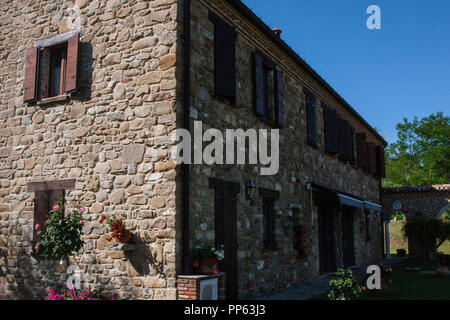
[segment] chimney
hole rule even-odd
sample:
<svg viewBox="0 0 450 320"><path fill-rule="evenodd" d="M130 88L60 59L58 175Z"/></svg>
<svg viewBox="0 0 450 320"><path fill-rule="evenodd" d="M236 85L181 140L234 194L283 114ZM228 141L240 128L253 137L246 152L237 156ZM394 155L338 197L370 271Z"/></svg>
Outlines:
<svg viewBox="0 0 450 320"><path fill-rule="evenodd" d="M279 29L275 27L273 30L274 33L279 37L281 37L282 30Z"/></svg>

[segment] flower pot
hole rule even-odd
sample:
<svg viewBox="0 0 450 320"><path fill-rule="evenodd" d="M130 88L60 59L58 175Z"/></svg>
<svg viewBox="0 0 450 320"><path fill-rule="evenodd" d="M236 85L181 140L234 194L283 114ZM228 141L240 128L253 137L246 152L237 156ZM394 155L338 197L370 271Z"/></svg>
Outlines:
<svg viewBox="0 0 450 320"><path fill-rule="evenodd" d="M210 258L206 259L202 259L199 265L199 269L200 273L205 274L213 274L217 273L217 260L214 258Z"/></svg>
<svg viewBox="0 0 450 320"><path fill-rule="evenodd" d="M126 230L123 232L116 238L118 242L122 243L124 244L129 242L131 238L131 232L128 230Z"/></svg>

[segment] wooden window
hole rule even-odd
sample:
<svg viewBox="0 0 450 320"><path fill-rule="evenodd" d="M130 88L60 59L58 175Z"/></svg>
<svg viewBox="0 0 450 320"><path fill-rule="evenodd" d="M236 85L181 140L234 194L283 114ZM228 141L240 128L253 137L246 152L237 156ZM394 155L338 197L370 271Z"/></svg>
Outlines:
<svg viewBox="0 0 450 320"><path fill-rule="evenodd" d="M326 104L322 103L323 111L324 125L325 147L326 152L334 154L338 153L339 132L338 131L338 118L337 114L335 110L327 106Z"/></svg>
<svg viewBox="0 0 450 320"><path fill-rule="evenodd" d="M385 167L385 158L384 147L382 146L377 146L376 149L376 153L377 161L376 159L377 165L377 176L383 178L387 177L386 176Z"/></svg>
<svg viewBox="0 0 450 320"><path fill-rule="evenodd" d="M355 147L355 130L350 125L350 152L350 161L352 165L356 164Z"/></svg>
<svg viewBox="0 0 450 320"><path fill-rule="evenodd" d="M277 244L276 239L276 230L275 207L275 202L279 197L279 192L271 190L259 188L259 195L263 198L263 236L264 248L267 250L272 250L276 249Z"/></svg>
<svg viewBox="0 0 450 320"><path fill-rule="evenodd" d="M237 34L234 26L230 25L214 14L210 12L209 18L214 24L214 54L215 62L214 60L215 70L214 74L215 82L215 94L224 98L233 104L235 104L236 96L236 46Z"/></svg>
<svg viewBox="0 0 450 320"><path fill-rule="evenodd" d="M276 69L275 64L267 59L257 52L253 53L253 68L254 96L254 111L256 115L260 117L266 122L273 126L283 127L285 123L284 114L284 104L283 100L284 92L284 81L282 72Z"/></svg>
<svg viewBox="0 0 450 320"><path fill-rule="evenodd" d="M339 158L344 161L353 161L353 136L352 129L347 121L339 117L338 118L338 132Z"/></svg>
<svg viewBox="0 0 450 320"><path fill-rule="evenodd" d="M275 219L274 206L275 200L271 198L267 198L263 197L263 231L264 245L266 249L275 249L276 245L275 226Z"/></svg>
<svg viewBox="0 0 450 320"><path fill-rule="evenodd" d="M377 173L377 164L376 159L377 161L376 150L376 146L374 142L368 142L368 146L367 147L368 151L368 155L369 171L371 174L376 175Z"/></svg>
<svg viewBox="0 0 450 320"><path fill-rule="evenodd" d="M64 180L60 181L38 182L29 183L26 191L35 193L34 202L34 210L33 233L33 247L37 242L41 240L41 236L37 234L35 227L39 223L41 231L45 229L44 224L48 217L49 212L51 211L53 207L58 201L64 204L65 198L65 190L73 189L75 185L75 180Z"/></svg>
<svg viewBox="0 0 450 320"><path fill-rule="evenodd" d="M357 133L356 136L357 159L357 162L358 166L359 166L365 170L368 170L369 168L368 147L366 133Z"/></svg>
<svg viewBox="0 0 450 320"><path fill-rule="evenodd" d="M315 102L316 98L312 93L305 89L306 105L307 128L307 144L314 147L317 147L316 124L316 113Z"/></svg>
<svg viewBox="0 0 450 320"><path fill-rule="evenodd" d="M73 30L68 32L51 37L38 40L33 48L28 49L26 55L24 94L24 102L42 101L48 98L63 96L77 90L77 79L79 36L80 30Z"/></svg>
<svg viewBox="0 0 450 320"><path fill-rule="evenodd" d="M65 45L50 48L51 51L50 56L50 65L49 76L50 76L48 97L52 97L62 95L64 92L66 68L67 68L67 46Z"/></svg>

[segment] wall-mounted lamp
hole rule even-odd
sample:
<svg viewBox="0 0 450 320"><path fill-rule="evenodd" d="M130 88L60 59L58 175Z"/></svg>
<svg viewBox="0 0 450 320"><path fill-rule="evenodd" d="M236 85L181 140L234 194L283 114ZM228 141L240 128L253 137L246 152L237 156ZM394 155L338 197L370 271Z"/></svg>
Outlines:
<svg viewBox="0 0 450 320"><path fill-rule="evenodd" d="M245 185L245 189L246 199L249 200L253 200L255 194L256 188L256 187L253 181L249 180L248 179Z"/></svg>

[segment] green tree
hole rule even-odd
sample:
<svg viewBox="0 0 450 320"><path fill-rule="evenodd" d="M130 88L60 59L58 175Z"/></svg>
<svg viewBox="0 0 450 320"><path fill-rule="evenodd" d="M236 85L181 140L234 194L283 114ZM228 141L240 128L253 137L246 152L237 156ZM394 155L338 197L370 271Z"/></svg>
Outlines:
<svg viewBox="0 0 450 320"><path fill-rule="evenodd" d="M386 178L383 182L383 186L408 186L417 185L440 184L448 183L450 180L450 167L449 163L450 155L450 117L444 116L442 111L419 120L415 117L411 122L404 118L402 123L398 123L396 127L398 138L397 142L391 144L387 150L386 159Z"/></svg>

